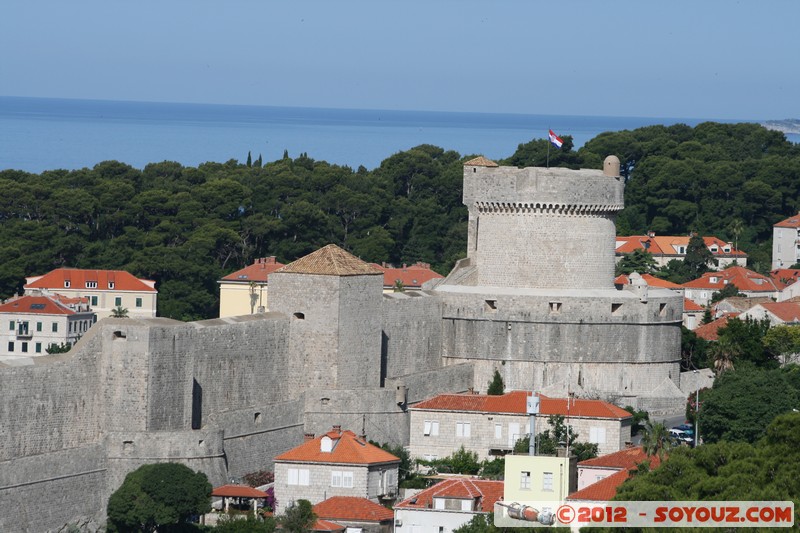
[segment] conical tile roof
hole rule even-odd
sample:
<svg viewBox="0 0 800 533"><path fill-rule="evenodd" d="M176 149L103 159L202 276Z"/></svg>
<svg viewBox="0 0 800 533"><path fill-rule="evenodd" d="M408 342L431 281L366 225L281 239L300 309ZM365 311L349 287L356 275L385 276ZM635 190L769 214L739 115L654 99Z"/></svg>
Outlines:
<svg viewBox="0 0 800 533"><path fill-rule="evenodd" d="M365 262L333 244L330 244L289 264L278 270L274 273L293 273L338 276L373 275L383 275L382 271Z"/></svg>
<svg viewBox="0 0 800 533"><path fill-rule="evenodd" d="M498 164L495 162L482 156L479 156L464 163L465 166L475 166L494 167L498 167Z"/></svg>

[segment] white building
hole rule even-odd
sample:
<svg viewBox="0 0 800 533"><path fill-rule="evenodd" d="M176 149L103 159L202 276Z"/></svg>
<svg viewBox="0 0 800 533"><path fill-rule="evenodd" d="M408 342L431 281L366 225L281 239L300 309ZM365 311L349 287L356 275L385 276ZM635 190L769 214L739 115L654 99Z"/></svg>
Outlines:
<svg viewBox="0 0 800 533"><path fill-rule="evenodd" d="M772 270L785 268L789 268L793 265L800 262L800 213L773 225Z"/></svg>
<svg viewBox="0 0 800 533"><path fill-rule="evenodd" d="M493 512L495 502L503 500L504 482L459 477L442 481L410 497L395 505L395 533L448 533L468 523L476 514L487 514Z"/></svg>
<svg viewBox="0 0 800 533"><path fill-rule="evenodd" d="M364 498L374 501L394 499L397 494L398 474L400 459L378 447L371 444L351 431L342 431L340 426L334 426L332 431L315 438L310 434L304 443L280 455L275 458L275 483L274 488L277 505L276 514L282 514L288 505L300 498L315 504L334 496L350 496Z"/></svg>
<svg viewBox="0 0 800 533"><path fill-rule="evenodd" d="M431 460L448 456L463 446L468 451L476 452L480 459L504 455L512 450L516 441L530 433L526 404L527 398L531 393L524 391L514 391L495 396L474 394L443 394L418 403L409 408L410 416L410 436L409 453L413 457ZM550 428L548 418L553 415L565 416L566 421L579 436L578 441L596 443L600 454L609 453L622 449L631 438L632 417L630 413L609 403L598 400L550 398L540 394L540 411L536 419L536 434Z"/></svg>
<svg viewBox="0 0 800 533"><path fill-rule="evenodd" d="M126 271L112 270L95 270L60 268L43 275L26 277L25 294L58 294L70 298L87 298L90 306L99 319L111 316L114 309L120 307L127 309L129 318L151 318L156 316L157 302L157 292L154 281L137 278Z"/></svg>
<svg viewBox="0 0 800 533"><path fill-rule="evenodd" d="M47 349L52 345L60 346L67 343L74 344L96 322L96 317L89 307L87 300L83 298L67 298L59 295L47 296L39 294L13 298L0 305L0 330L2 334L0 341L0 356L20 356L25 357L47 355Z"/></svg>

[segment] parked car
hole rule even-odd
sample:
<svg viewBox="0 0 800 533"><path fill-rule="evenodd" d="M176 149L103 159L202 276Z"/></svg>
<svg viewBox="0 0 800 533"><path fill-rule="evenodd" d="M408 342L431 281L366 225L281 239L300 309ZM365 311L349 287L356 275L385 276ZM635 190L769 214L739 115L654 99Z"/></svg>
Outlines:
<svg viewBox="0 0 800 533"><path fill-rule="evenodd" d="M689 433L685 430L679 429L675 427L669 430L670 435L678 444L693 445L694 443L694 435Z"/></svg>

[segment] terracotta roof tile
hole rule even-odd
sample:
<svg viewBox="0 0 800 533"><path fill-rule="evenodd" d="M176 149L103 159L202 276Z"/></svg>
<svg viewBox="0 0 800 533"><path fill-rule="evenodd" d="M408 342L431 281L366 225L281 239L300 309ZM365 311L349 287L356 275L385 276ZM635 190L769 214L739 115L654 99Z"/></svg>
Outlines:
<svg viewBox="0 0 800 533"><path fill-rule="evenodd" d="M800 276L800 270L796 269L777 269L770 272L770 276L778 287L782 289L796 282Z"/></svg>
<svg viewBox="0 0 800 533"><path fill-rule="evenodd" d="M774 223L774 227L796 228L800 228L800 214L797 214L775 224Z"/></svg>
<svg viewBox="0 0 800 533"><path fill-rule="evenodd" d="M603 479L569 495L566 500L597 501L608 501L612 499L616 496L617 488L626 480L630 477L630 470L621 470Z"/></svg>
<svg viewBox="0 0 800 533"><path fill-rule="evenodd" d="M338 532L346 530L345 526L338 524L334 522L322 519L317 519L317 520L311 529L311 531L329 532Z"/></svg>
<svg viewBox="0 0 800 533"><path fill-rule="evenodd" d="M585 460L578 463L578 467L593 467L612 468L627 469L634 468L640 463L648 458L641 446L635 446L597 457Z"/></svg>
<svg viewBox="0 0 800 533"><path fill-rule="evenodd" d="M479 156L468 161L464 163L464 166L475 166L494 167L498 167L498 164L495 162L482 156Z"/></svg>
<svg viewBox="0 0 800 533"><path fill-rule="evenodd" d="M267 493L263 491L244 485L227 484L213 489L211 495L218 497L235 497L258 498L264 498L268 497Z"/></svg>
<svg viewBox="0 0 800 533"><path fill-rule="evenodd" d="M690 299L684 298L684 312L691 312L704 311L705 309L704 307L699 305Z"/></svg>
<svg viewBox="0 0 800 533"><path fill-rule="evenodd" d="M716 291L722 290L727 284L734 284L740 291L747 292L774 292L778 290L772 279L740 266L732 266L720 271L704 273L700 278L682 284L686 288L695 288Z"/></svg>
<svg viewBox="0 0 800 533"><path fill-rule="evenodd" d="M455 478L442 481L406 499L395 505L395 508L420 508L424 509L433 508L433 501L434 497L450 498L473 499L479 498L480 512L492 512L496 501L502 501L504 492L504 482L500 481L464 478Z"/></svg>
<svg viewBox="0 0 800 533"><path fill-rule="evenodd" d="M413 265L396 268L387 266L382 266L375 263L370 264L384 272L384 287L393 287L398 280L402 283L404 287L415 288L420 288L422 284L432 279L440 279L445 277L431 269L429 264L419 262Z"/></svg>
<svg viewBox="0 0 800 533"><path fill-rule="evenodd" d="M75 310L69 307L70 303L85 303L85 298L66 298L66 303L59 298L44 296L21 296L21 297L11 300L4 304L0 305L0 313L30 314L41 315L72 315L77 314Z"/></svg>
<svg viewBox="0 0 800 533"><path fill-rule="evenodd" d="M647 284L649 286L661 288L676 289L683 289L683 286L669 281L658 278L650 274L642 274L641 277ZM614 285L626 285L630 284L630 279L628 275L622 274L614 278Z"/></svg>
<svg viewBox="0 0 800 533"><path fill-rule="evenodd" d="M600 501L607 501L612 499L616 494L617 489L624 481L630 477L632 471L636 469L639 464L648 461L651 468L656 468L661 465L658 456L648 457L641 446L625 449L599 457L579 462L578 468L596 467L606 469L619 469L619 471L568 496L567 500Z"/></svg>
<svg viewBox="0 0 800 533"><path fill-rule="evenodd" d="M276 261L275 257L269 257L256 259L254 263L242 269L236 271L223 277L221 280L246 283L253 282L266 282L269 274L286 265Z"/></svg>
<svg viewBox="0 0 800 533"><path fill-rule="evenodd" d="M343 431L332 431L308 441L276 457L274 461L326 463L365 465L395 462L399 463L400 459L378 447L373 445L358 437L352 431L347 430ZM324 453L321 449L321 440L326 437L333 439L332 451Z"/></svg>
<svg viewBox="0 0 800 533"><path fill-rule="evenodd" d="M157 292L154 286L155 282L137 278L128 272L119 270L97 270L60 268L40 276L34 276L26 278L25 289L47 289L51 290L78 289L86 289L86 282L93 282L98 285L92 290L104 290L150 292ZM113 283L113 289L109 287L109 283ZM70 286L64 287L67 280Z"/></svg>
<svg viewBox="0 0 800 533"><path fill-rule="evenodd" d="M728 320L739 315L739 313L729 313L711 322L700 326L694 330L695 335L707 341L718 341L718 330L727 325Z"/></svg>
<svg viewBox="0 0 800 533"><path fill-rule="evenodd" d="M679 247L687 248L690 236L658 236L636 235L634 236L617 236L615 253L619 255L633 252L638 249L644 249L656 256L669 256L682 257L686 254L679 253ZM713 236L707 236L702 238L709 251L716 248L716 252L710 252L716 256L735 257L746 258L748 254L735 248L731 244ZM729 247L729 252L723 251Z"/></svg>
<svg viewBox="0 0 800 533"><path fill-rule="evenodd" d="M381 505L364 498L343 496L335 496L317 504L313 508L314 512L318 517L331 520L352 521L377 522L389 521L393 519L393 511Z"/></svg>
<svg viewBox="0 0 800 533"><path fill-rule="evenodd" d="M783 322L788 323L795 323L800 322L800 304L796 302L790 302L773 302L758 304L760 305L769 312L773 314Z"/></svg>
<svg viewBox="0 0 800 533"><path fill-rule="evenodd" d="M373 275L383 275L382 271L347 252L334 244L330 244L275 271L275 273L293 273L338 276Z"/></svg>
<svg viewBox="0 0 800 533"><path fill-rule="evenodd" d="M442 394L416 404L410 409L429 410L458 411L468 411L494 413L527 414L527 397L530 393L526 391L513 391L500 395L458 394ZM600 400L574 399L570 400L568 409L566 398L551 398L540 394L540 415L557 415L594 418L627 418L633 415L612 404Z"/></svg>

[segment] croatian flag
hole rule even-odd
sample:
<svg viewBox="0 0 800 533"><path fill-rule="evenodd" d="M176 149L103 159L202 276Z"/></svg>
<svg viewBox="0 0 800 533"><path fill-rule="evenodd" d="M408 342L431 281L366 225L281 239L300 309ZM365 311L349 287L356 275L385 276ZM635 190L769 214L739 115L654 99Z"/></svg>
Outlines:
<svg viewBox="0 0 800 533"><path fill-rule="evenodd" d="M552 130L549 130L549 136L548 134L549 142L552 143L555 147L560 149L562 147L563 143L562 139L557 136Z"/></svg>

